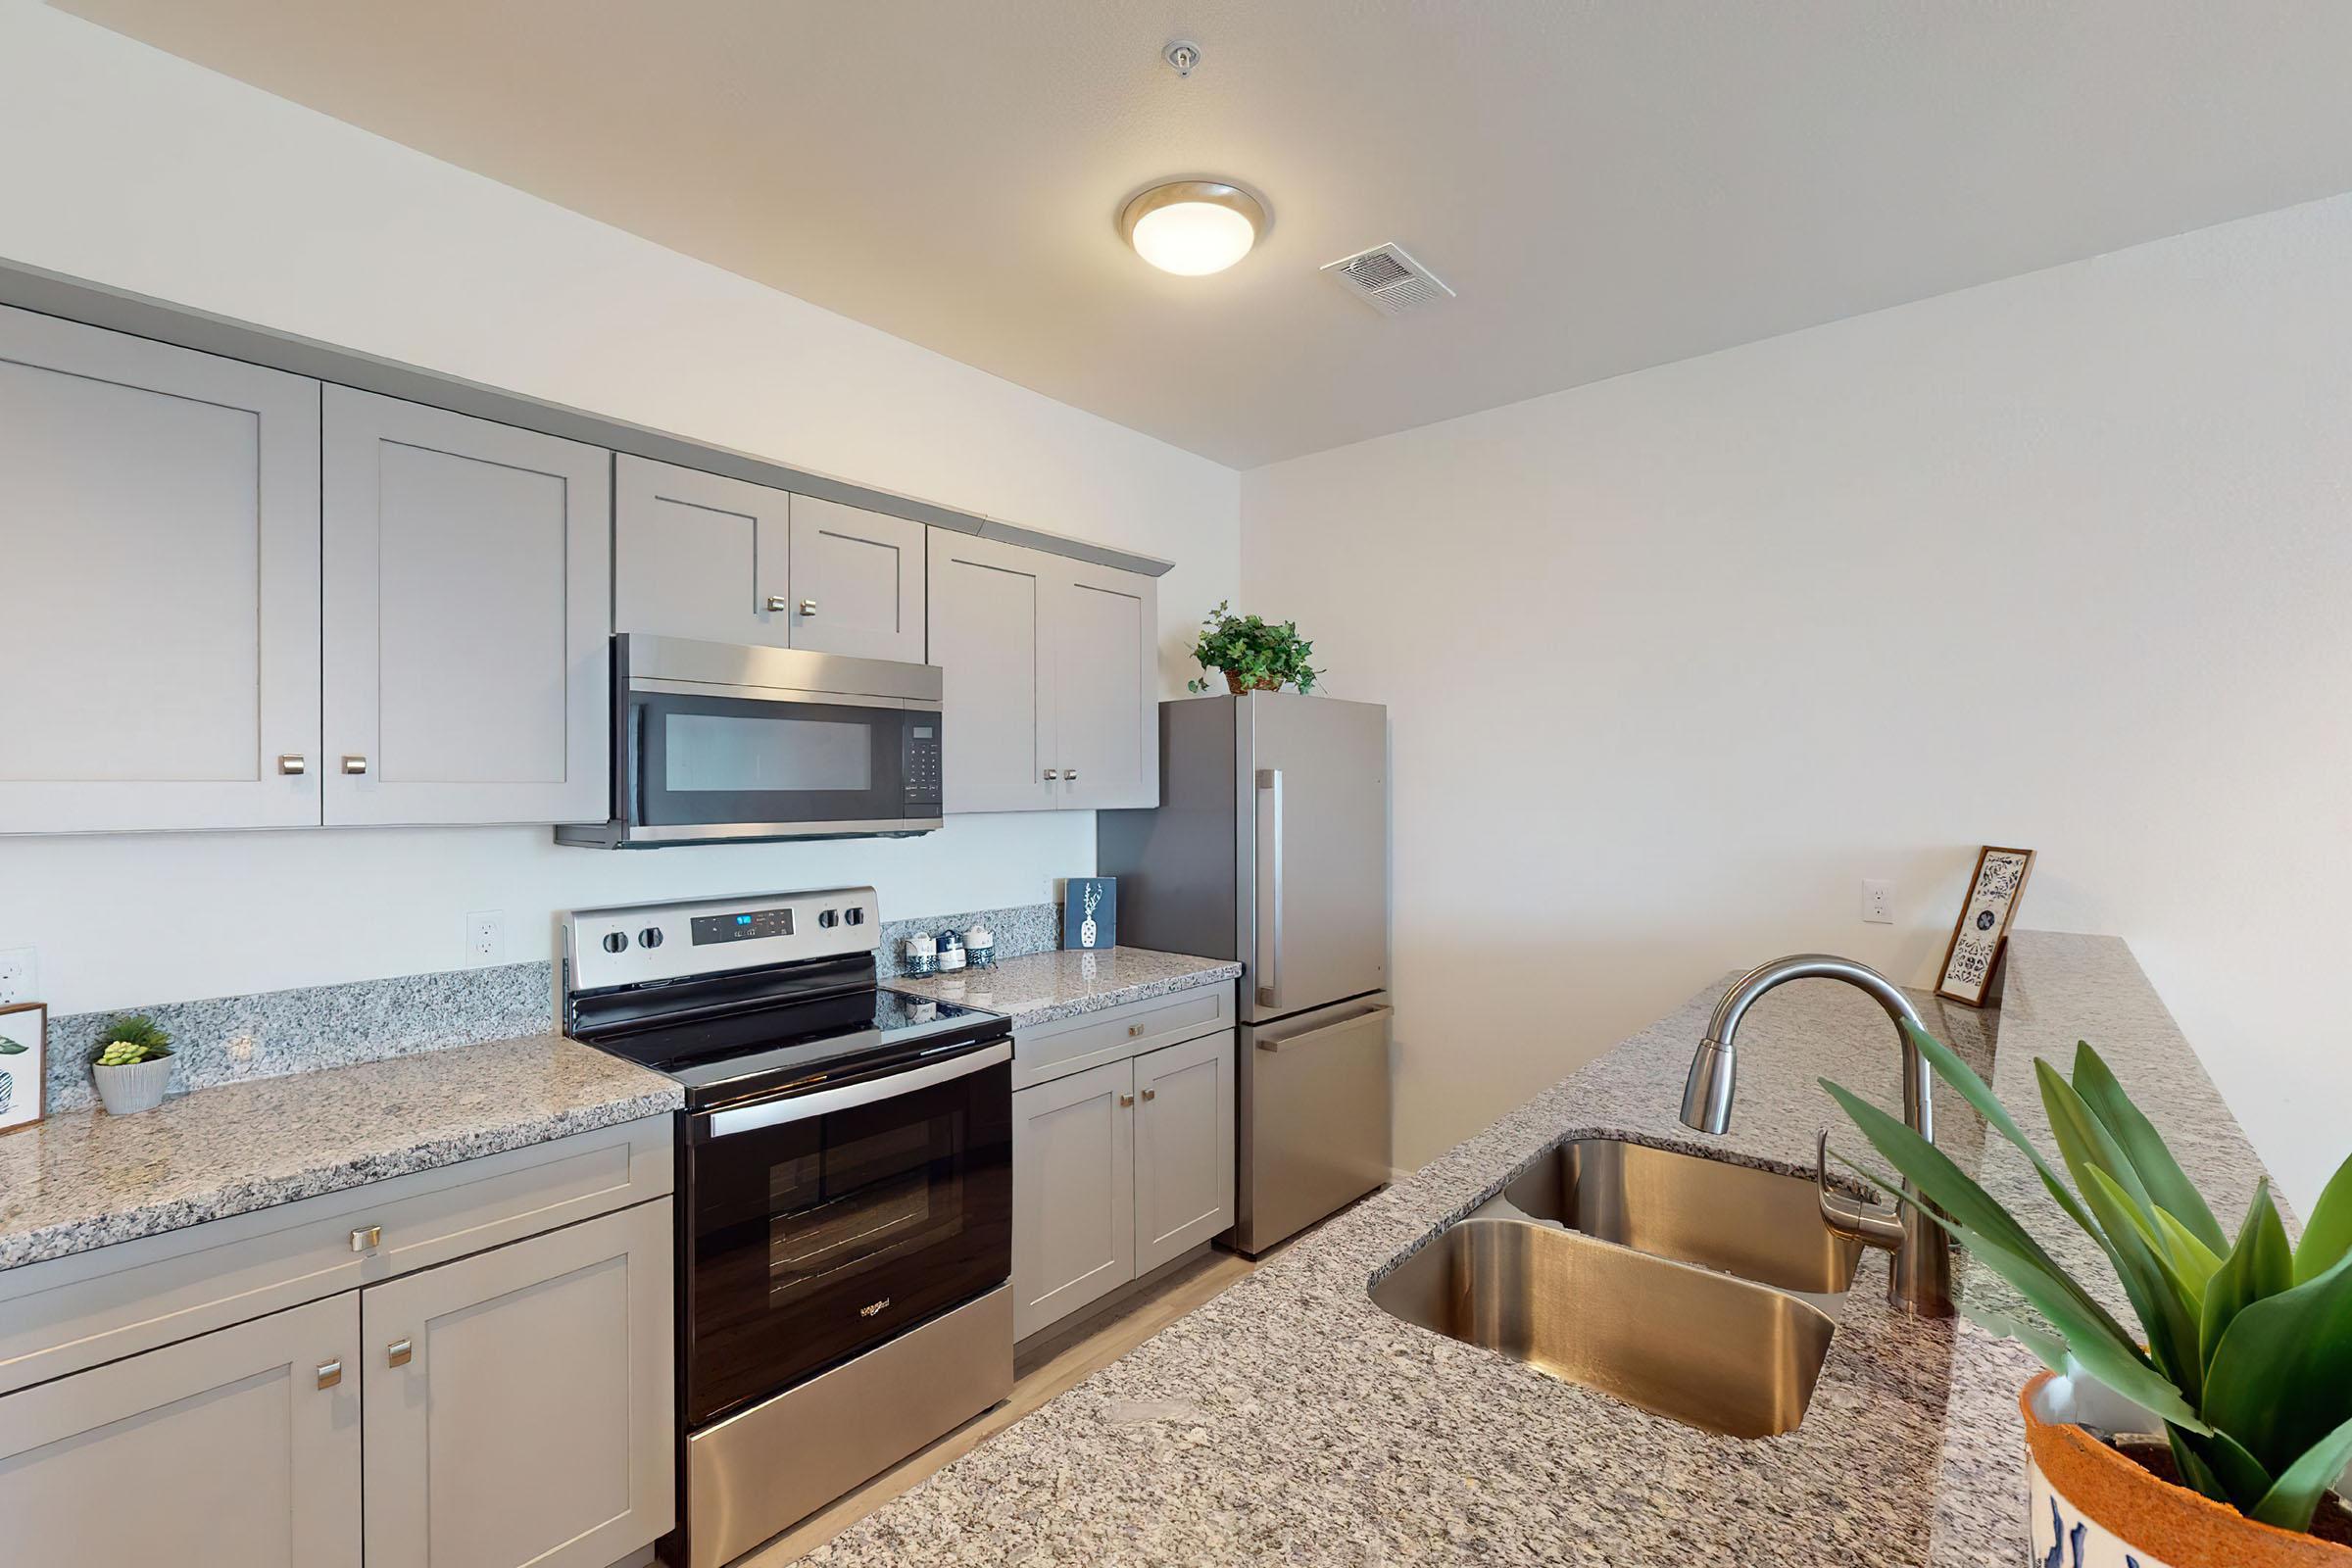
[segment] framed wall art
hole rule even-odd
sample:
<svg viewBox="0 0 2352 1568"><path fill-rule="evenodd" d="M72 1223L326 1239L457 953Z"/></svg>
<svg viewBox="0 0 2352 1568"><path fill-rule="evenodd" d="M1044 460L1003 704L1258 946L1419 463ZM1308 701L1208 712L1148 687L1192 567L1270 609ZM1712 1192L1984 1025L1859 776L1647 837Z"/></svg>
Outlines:
<svg viewBox="0 0 2352 1568"><path fill-rule="evenodd" d="M39 1122L44 1114L46 1067L46 1004L32 1002L0 1007L0 1134Z"/></svg>
<svg viewBox="0 0 2352 1568"><path fill-rule="evenodd" d="M1956 922L1936 995L1972 1006L1984 1006L1995 976L2014 915L2035 858L2034 851L1985 845L1981 849L1960 916Z"/></svg>
<svg viewBox="0 0 2352 1568"><path fill-rule="evenodd" d="M1065 950L1106 950L1116 945L1116 878L1071 877L1065 882L1063 946Z"/></svg>

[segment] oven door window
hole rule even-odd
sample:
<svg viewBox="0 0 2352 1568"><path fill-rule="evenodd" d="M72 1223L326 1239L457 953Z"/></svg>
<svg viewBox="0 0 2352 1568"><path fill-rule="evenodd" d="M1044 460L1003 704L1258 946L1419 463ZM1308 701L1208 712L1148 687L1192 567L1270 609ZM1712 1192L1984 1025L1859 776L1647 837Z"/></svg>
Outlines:
<svg viewBox="0 0 2352 1568"><path fill-rule="evenodd" d="M906 815L906 740L907 710L633 692L629 715L636 759L632 780L637 823L651 827L764 823L786 824L896 820Z"/></svg>
<svg viewBox="0 0 2352 1568"><path fill-rule="evenodd" d="M1009 1065L1002 1063L926 1090L807 1121L699 1141L692 1146L695 1252L691 1293L689 1421L699 1424L791 1385L1001 1284L1010 1272Z"/></svg>

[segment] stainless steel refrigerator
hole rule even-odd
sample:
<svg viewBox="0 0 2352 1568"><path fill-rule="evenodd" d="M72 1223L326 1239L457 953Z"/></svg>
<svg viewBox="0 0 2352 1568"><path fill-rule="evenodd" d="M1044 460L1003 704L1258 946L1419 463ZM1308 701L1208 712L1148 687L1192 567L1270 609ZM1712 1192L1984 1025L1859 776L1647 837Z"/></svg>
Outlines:
<svg viewBox="0 0 2352 1568"><path fill-rule="evenodd" d="M1387 722L1383 706L1287 694L1256 694L1163 703L1160 708L1161 806L1150 810L1105 810L1098 813L1098 872L1119 878L1119 941L1123 944L1244 961L1238 1060L1237 1218L1232 1245L1253 1255L1391 1179Z"/></svg>

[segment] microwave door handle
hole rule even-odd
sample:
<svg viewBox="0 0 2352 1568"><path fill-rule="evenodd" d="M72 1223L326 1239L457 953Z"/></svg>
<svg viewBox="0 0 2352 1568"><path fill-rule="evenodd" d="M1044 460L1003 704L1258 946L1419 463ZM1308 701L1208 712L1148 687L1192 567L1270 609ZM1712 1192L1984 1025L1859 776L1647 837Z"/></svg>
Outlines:
<svg viewBox="0 0 2352 1568"><path fill-rule="evenodd" d="M1011 1044L1000 1041L984 1049L921 1067L816 1093L704 1113L696 1121L704 1140L712 1140L814 1118L899 1097L949 1082L1012 1059Z"/></svg>
<svg viewBox="0 0 2352 1568"><path fill-rule="evenodd" d="M1254 957L1258 980L1256 993L1259 1005L1279 1006L1281 951L1283 944L1283 774L1277 767L1255 770L1256 909Z"/></svg>

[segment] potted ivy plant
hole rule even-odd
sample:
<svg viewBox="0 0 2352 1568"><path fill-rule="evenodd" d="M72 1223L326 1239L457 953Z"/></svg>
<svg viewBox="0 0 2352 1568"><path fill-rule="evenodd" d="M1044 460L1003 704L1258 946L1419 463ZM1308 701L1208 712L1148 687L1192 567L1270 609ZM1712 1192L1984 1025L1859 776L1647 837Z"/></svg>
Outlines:
<svg viewBox="0 0 2352 1568"><path fill-rule="evenodd" d="M2095 1050L2079 1043L2071 1078L2043 1059L2035 1062L2043 1110L2065 1173L2044 1156L1968 1064L1923 1029L1905 1031L1943 1078L2031 1161L2051 1198L2110 1261L2138 1324L2136 1334L2120 1322L1989 1194L1903 1122L1825 1079L1823 1084L1881 1155L1916 1184L1926 1212L2023 1299L2015 1316L1964 1301L1962 1310L1990 1331L2020 1340L2046 1366L2020 1395L2028 1436L2030 1562L2082 1568L2352 1568L2352 1157L2327 1185L2298 1245L2291 1246L2265 1180L2232 1238ZM1889 1193L1900 1185L1854 1166Z"/></svg>
<svg viewBox="0 0 2352 1568"><path fill-rule="evenodd" d="M1254 614L1244 616L1231 613L1229 602L1223 602L1205 618L1191 655L1203 669L1222 671L1229 691L1238 696L1250 691L1275 691L1290 683L1301 694L1311 693L1320 674L1307 661L1314 645L1298 636L1296 621L1273 624ZM1190 680L1188 690L1198 693L1212 689L1205 677Z"/></svg>
<svg viewBox="0 0 2352 1568"><path fill-rule="evenodd" d="M153 1109L163 1102L171 1078L172 1054L169 1034L144 1013L116 1018L103 1032L92 1054L92 1073L98 1095L110 1115L128 1115Z"/></svg>

